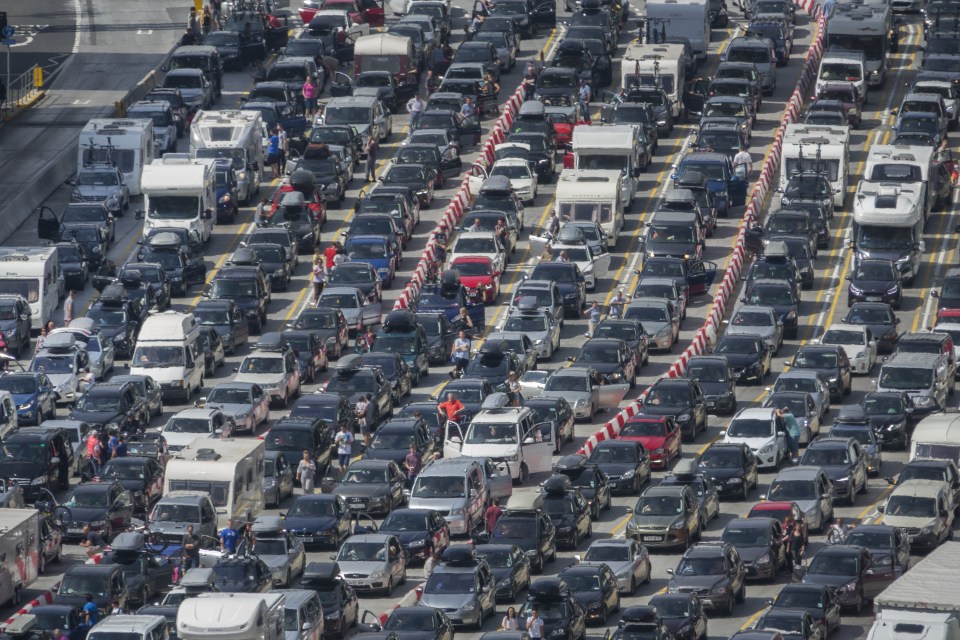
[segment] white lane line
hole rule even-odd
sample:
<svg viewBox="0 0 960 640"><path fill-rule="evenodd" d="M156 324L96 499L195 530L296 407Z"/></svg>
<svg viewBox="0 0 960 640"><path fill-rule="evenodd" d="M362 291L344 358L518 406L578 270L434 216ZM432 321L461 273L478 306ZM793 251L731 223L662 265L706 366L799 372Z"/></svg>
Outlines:
<svg viewBox="0 0 960 640"><path fill-rule="evenodd" d="M82 21L82 0L74 0L76 29L72 49L72 53L75 54L79 52L81 35L82 31L81 27Z"/></svg>

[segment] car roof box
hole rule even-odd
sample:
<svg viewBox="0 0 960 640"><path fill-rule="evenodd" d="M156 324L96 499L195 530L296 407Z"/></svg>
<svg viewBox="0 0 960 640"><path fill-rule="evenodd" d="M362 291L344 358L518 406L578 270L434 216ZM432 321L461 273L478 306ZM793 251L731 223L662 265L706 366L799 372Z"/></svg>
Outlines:
<svg viewBox="0 0 960 640"><path fill-rule="evenodd" d="M582 229L574 226L564 226L558 233L557 242L565 244L581 244L586 242Z"/></svg>
<svg viewBox="0 0 960 640"><path fill-rule="evenodd" d="M82 317L80 318L75 318L67 325L72 329L79 329L91 332L96 332L99 330L97 324L93 319L86 317Z"/></svg>
<svg viewBox="0 0 960 640"><path fill-rule="evenodd" d="M388 313L383 324L383 330L386 332L399 332L404 333L414 331L417 323L414 314L406 310L395 310Z"/></svg>
<svg viewBox="0 0 960 640"><path fill-rule="evenodd" d="M553 465L553 470L559 472L576 470L584 468L587 466L587 456L580 454L570 454L559 458Z"/></svg>
<svg viewBox="0 0 960 640"><path fill-rule="evenodd" d="M481 406L481 410L492 411L496 411L502 409L507 408L510 402L509 397L506 393L499 392L493 393L483 400Z"/></svg>
<svg viewBox="0 0 960 640"><path fill-rule="evenodd" d="M299 191L289 191L282 195L279 202L280 206L292 208L301 208L304 206L306 201L303 193Z"/></svg>
<svg viewBox="0 0 960 640"><path fill-rule="evenodd" d="M545 493L549 495L563 495L573 487L569 477L564 475L558 474L550 477L544 482L542 486Z"/></svg>
<svg viewBox="0 0 960 640"><path fill-rule="evenodd" d="M119 283L112 283L104 287L98 299L101 302L107 306L121 306L127 300L124 289Z"/></svg>
<svg viewBox="0 0 960 640"><path fill-rule="evenodd" d="M142 551L146 547L144 535L140 532L129 531L119 533L111 543L110 547L112 551L119 552L137 552Z"/></svg>
<svg viewBox="0 0 960 640"><path fill-rule="evenodd" d="M202 567L195 567L186 571L180 579L179 586L183 588L188 592L200 590L209 590L215 583L216 576L212 568Z"/></svg>
<svg viewBox="0 0 960 640"><path fill-rule="evenodd" d="M172 248L181 244L181 240L175 233L169 232L161 232L148 239L148 245L155 248Z"/></svg>
<svg viewBox="0 0 960 640"><path fill-rule="evenodd" d="M123 287L136 289L142 287L142 275L140 271L131 269L122 271L119 280ZM158 234L155 238L160 236L165 234ZM179 245L179 238L177 242ZM157 246L152 244L151 244L151 246Z"/></svg>
<svg viewBox="0 0 960 640"><path fill-rule="evenodd" d="M441 557L441 562L450 566L459 566L464 567L475 566L477 563L475 548L471 545L453 545L446 548Z"/></svg>
<svg viewBox="0 0 960 640"><path fill-rule="evenodd" d="M336 582L339 578L341 571L339 564L336 562L311 562L306 565L302 576L301 583L305 586L311 586L321 584L330 584Z"/></svg>
<svg viewBox="0 0 960 640"><path fill-rule="evenodd" d="M698 466L695 459L684 459L676 462L673 469L673 474L676 476L694 476L698 475Z"/></svg>
<svg viewBox="0 0 960 640"><path fill-rule="evenodd" d="M487 178L480 187L480 193L485 194L495 192L511 192L511 185L509 179L505 176L497 175Z"/></svg>
<svg viewBox="0 0 960 640"><path fill-rule="evenodd" d="M698 171L685 171L682 176L681 176L675 180L675 186L682 187L688 188L693 187L702 187L706 181L704 174Z"/></svg>
<svg viewBox="0 0 960 640"><path fill-rule="evenodd" d="M52 333L48 335L44 342L43 349L51 351L69 351L76 348L76 336L70 332Z"/></svg>
<svg viewBox="0 0 960 640"><path fill-rule="evenodd" d="M660 616L654 606L646 605L638 605L625 608L621 613L621 624L642 623L649 624L659 622Z"/></svg>
<svg viewBox="0 0 960 640"><path fill-rule="evenodd" d="M307 197L311 196L315 188L315 179L313 173L305 169L299 169L290 174L290 183L293 188Z"/></svg>
<svg viewBox="0 0 960 640"><path fill-rule="evenodd" d="M764 248L763 255L768 258L776 258L785 259L790 255L788 245L782 240L771 240Z"/></svg>
<svg viewBox="0 0 960 640"><path fill-rule="evenodd" d="M544 602L555 601L562 601L569 593L569 589L565 581L560 578L539 578L531 583L528 589L528 599Z"/></svg>
<svg viewBox="0 0 960 640"><path fill-rule="evenodd" d="M840 408L835 422L863 424L869 424L870 420L868 415L860 405L845 405Z"/></svg>
<svg viewBox="0 0 960 640"><path fill-rule="evenodd" d="M541 119L545 116L545 105L541 102L537 100L530 100L522 103L518 113L518 117L522 118Z"/></svg>

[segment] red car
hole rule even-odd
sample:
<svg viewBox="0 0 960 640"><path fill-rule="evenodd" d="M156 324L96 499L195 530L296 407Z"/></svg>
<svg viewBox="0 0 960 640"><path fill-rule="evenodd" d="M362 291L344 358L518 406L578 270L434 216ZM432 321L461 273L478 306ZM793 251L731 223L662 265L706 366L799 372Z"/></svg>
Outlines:
<svg viewBox="0 0 960 640"><path fill-rule="evenodd" d="M629 419L624 425L618 437L620 440L639 441L650 454L651 469L666 469L672 458L679 457L682 450L680 429L674 418L670 416L656 416L639 414Z"/></svg>
<svg viewBox="0 0 960 640"><path fill-rule="evenodd" d="M343 10L347 11L351 20L356 24L369 24L371 28L383 27L385 16L383 5L377 0L323 0L319 3L315 0L307 0L299 10L300 16L304 24L308 24L318 10Z"/></svg>
<svg viewBox="0 0 960 640"><path fill-rule="evenodd" d="M459 272L461 282L465 288L469 299L474 302L494 303L499 294L500 282L500 272L495 269L492 261L488 257L476 256L465 256L456 258L451 264L451 268Z"/></svg>
<svg viewBox="0 0 960 640"><path fill-rule="evenodd" d="M327 220L325 203L321 200L318 193L315 190L312 195L306 199L307 205L319 221L322 226ZM285 183L280 186L274 195L270 210L269 216L271 217L275 214L284 194L295 191L294 187L289 183Z"/></svg>
<svg viewBox="0 0 960 640"><path fill-rule="evenodd" d="M762 518L767 517L776 519L783 523L788 515L792 515L794 520L801 523L805 546L808 538L807 523L803 512L795 501L763 501L753 506L746 517L749 518Z"/></svg>
<svg viewBox="0 0 960 640"><path fill-rule="evenodd" d="M559 105L546 105L544 109L546 118L551 122L556 136L556 149L564 149L568 145L572 143L572 137L573 131L577 126L585 124L579 103L575 103L571 106Z"/></svg>

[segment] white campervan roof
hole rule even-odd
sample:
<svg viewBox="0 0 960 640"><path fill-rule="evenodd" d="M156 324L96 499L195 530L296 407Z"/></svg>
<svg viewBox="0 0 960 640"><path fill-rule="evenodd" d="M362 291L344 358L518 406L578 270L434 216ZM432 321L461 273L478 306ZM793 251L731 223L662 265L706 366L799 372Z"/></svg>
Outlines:
<svg viewBox="0 0 960 640"><path fill-rule="evenodd" d="M916 166L920 169L922 179L926 180L928 176L930 167L934 160L934 151L932 147L912 145L874 145L869 148L864 175L868 178L872 176L874 167L886 164L896 164Z"/></svg>
<svg viewBox="0 0 960 640"><path fill-rule="evenodd" d="M215 636L227 636L235 638L246 638L253 632L259 632L263 622L258 623L258 618L263 615L263 606L269 609L282 604L283 595L274 593L221 593L204 593L185 600L180 604L177 616L177 630L180 637L186 635L193 637L199 634Z"/></svg>
<svg viewBox="0 0 960 640"><path fill-rule="evenodd" d="M580 200L616 199L620 186L621 172L614 170L604 170L588 169L574 170L566 169L561 173L556 185L556 202Z"/></svg>
<svg viewBox="0 0 960 640"><path fill-rule="evenodd" d="M191 334L199 331L195 316L174 311L166 311L149 316L144 322L140 334L142 338L151 341L183 341Z"/></svg>
<svg viewBox="0 0 960 640"><path fill-rule="evenodd" d="M191 148L231 148L239 146L245 138L251 135L251 129L256 136L260 135L262 117L260 111L246 110L223 110L219 111L199 111L191 123Z"/></svg>
<svg viewBox="0 0 960 640"><path fill-rule="evenodd" d="M889 183L861 180L858 185L854 201L854 221L858 224L903 227L909 227L919 222L923 214L922 187L921 183Z"/></svg>

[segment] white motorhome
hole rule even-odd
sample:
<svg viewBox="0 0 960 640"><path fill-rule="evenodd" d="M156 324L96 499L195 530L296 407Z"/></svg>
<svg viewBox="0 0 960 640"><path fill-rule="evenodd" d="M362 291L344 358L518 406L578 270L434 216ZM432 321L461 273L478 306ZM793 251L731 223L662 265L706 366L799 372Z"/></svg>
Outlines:
<svg viewBox="0 0 960 640"><path fill-rule="evenodd" d="M49 247L0 247L0 295L19 295L26 300L30 308L32 330L38 331L51 319L64 295L64 277L59 265L56 248Z"/></svg>
<svg viewBox="0 0 960 640"><path fill-rule="evenodd" d="M196 114L191 124L190 137L190 154L196 158L213 159L229 159L236 174L239 194L242 204L248 203L254 194L259 192L263 169L262 117L260 111L246 110L226 110L224 111L201 111Z"/></svg>
<svg viewBox="0 0 960 640"><path fill-rule="evenodd" d="M660 86L672 101L672 114L675 119L680 118L683 104L683 93L686 82L686 68L683 55L683 45L667 43L663 44L632 44L628 45L621 63L621 88L628 89L632 86Z"/></svg>
<svg viewBox="0 0 960 640"><path fill-rule="evenodd" d="M155 150L153 124L151 120L137 119L93 119L86 124L80 133L77 165L79 170L90 164L107 164L111 162L117 166L123 174L125 183L131 196L141 194L141 180L143 169L155 159Z"/></svg>
<svg viewBox="0 0 960 640"><path fill-rule="evenodd" d="M574 169L615 170L621 172L623 179L622 184L623 192L622 197L625 207L629 207L636 196L638 188L638 178L641 172L640 157L642 147L641 142L641 125L607 125L596 127L576 127L573 131L571 144L574 155Z"/></svg>
<svg viewBox="0 0 960 640"><path fill-rule="evenodd" d="M689 38L695 55L700 60L705 60L711 37L710 14L710 0L654 0L646 2L646 17L651 23L652 39L658 39L661 34L668 37L675 36Z"/></svg>
<svg viewBox="0 0 960 640"><path fill-rule="evenodd" d="M864 174L866 179L876 181L921 184L925 203L924 214L925 219L933 209L937 208L937 190L930 182L939 178L940 167L936 160L935 150L931 147L904 145L874 145L869 147Z"/></svg>
<svg viewBox="0 0 960 640"><path fill-rule="evenodd" d="M823 55L818 72L814 93L819 94L826 83L841 81L851 83L857 90L859 95L865 102L868 90L868 76L869 70L863 51L853 51L837 48L830 48Z"/></svg>
<svg viewBox="0 0 960 640"><path fill-rule="evenodd" d="M936 413L923 418L916 426L912 435L910 449L910 461L919 458L932 458L949 459L960 464L960 414L952 413Z"/></svg>
<svg viewBox="0 0 960 640"><path fill-rule="evenodd" d="M209 493L217 512L218 528L225 526L228 519L233 519L238 522L251 522L264 510L264 474L265 442L258 439L220 439L198 438L182 449L167 464L164 479L164 495L171 491L204 491Z"/></svg>
<svg viewBox="0 0 960 640"><path fill-rule="evenodd" d="M902 640L906 637L931 640L960 640L960 590L947 587L955 581L960 565L960 542L945 542L917 563L874 598L875 619L866 636L867 640Z"/></svg>
<svg viewBox="0 0 960 640"><path fill-rule="evenodd" d="M924 221L923 191L920 185L876 182L861 179L854 197L854 221L853 238L850 243L854 251L855 265L863 258L875 258L891 260L897 267L907 283L912 282L919 271L925 246L922 236Z"/></svg>
<svg viewBox="0 0 960 640"><path fill-rule="evenodd" d="M849 126L815 125L792 123L787 125L783 138L780 183L780 189L785 188L789 178L800 171L825 171L834 191L833 199L835 207L842 208L849 179L849 148L850 130Z"/></svg>
<svg viewBox="0 0 960 640"><path fill-rule="evenodd" d="M176 622L177 637L181 640L284 640L284 595L277 593L203 593L194 598L188 598L179 605Z"/></svg>
<svg viewBox="0 0 960 640"><path fill-rule="evenodd" d="M561 218L568 218L572 221L591 221L599 223L605 235L608 247L615 246L624 223L625 210L629 205L625 184L626 180L620 171L595 169L571 170L567 169L563 171L557 181L555 196L556 210Z"/></svg>
<svg viewBox="0 0 960 640"><path fill-rule="evenodd" d="M37 580L39 569L39 556L41 552L40 519L39 512L35 509L0 509L0 605L4 605L11 601L19 601L24 591Z"/></svg>
<svg viewBox="0 0 960 640"><path fill-rule="evenodd" d="M151 376L161 387L164 396L175 396L187 402L194 391L198 391L202 387L205 364L203 350L199 343L200 329L193 315L170 310L150 316L144 321L138 336L130 365L130 374Z"/></svg>
<svg viewBox="0 0 960 640"><path fill-rule="evenodd" d="M138 217L144 217L143 238L155 227L171 227L182 228L197 232L204 242L209 241L212 235L217 204L216 199L214 161L207 159L193 159L185 154L167 154L164 158L155 160L143 169L141 183L144 196L144 210L137 212Z"/></svg>
<svg viewBox="0 0 960 640"><path fill-rule="evenodd" d="M116 640L120 638L127 640L168 640L169 634L166 619L159 615L110 615L99 622L88 632L87 640Z"/></svg>

